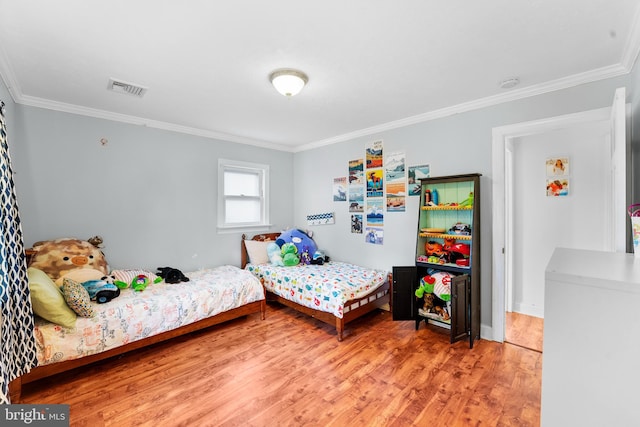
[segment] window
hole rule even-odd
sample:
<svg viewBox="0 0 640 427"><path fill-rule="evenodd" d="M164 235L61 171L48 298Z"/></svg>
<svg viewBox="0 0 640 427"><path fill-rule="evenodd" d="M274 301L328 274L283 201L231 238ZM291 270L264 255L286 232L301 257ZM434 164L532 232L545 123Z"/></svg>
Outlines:
<svg viewBox="0 0 640 427"><path fill-rule="evenodd" d="M218 228L240 228L269 226L268 194L268 178L269 166L245 162L219 159L218 166Z"/></svg>

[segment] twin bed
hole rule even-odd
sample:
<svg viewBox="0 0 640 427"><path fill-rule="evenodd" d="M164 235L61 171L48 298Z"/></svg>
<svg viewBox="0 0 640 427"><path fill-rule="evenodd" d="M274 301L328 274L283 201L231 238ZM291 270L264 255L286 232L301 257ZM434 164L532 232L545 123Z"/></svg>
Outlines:
<svg viewBox="0 0 640 427"><path fill-rule="evenodd" d="M259 278L265 289L268 301L276 301L331 325L335 325L338 341L342 341L346 324L367 313L383 307L389 303L390 276L387 272L340 262L331 262L320 265L300 265L293 267L279 267L267 262L252 263L246 245L247 237L243 235L241 245L241 267L251 272ZM280 233L266 233L253 236L252 241L265 242L275 241Z"/></svg>
<svg viewBox="0 0 640 427"><path fill-rule="evenodd" d="M18 378L10 384L11 402L19 402L22 385L95 362L244 316L257 313L264 319L266 310L264 291L259 281L246 271L233 266L221 266L216 268L186 273L189 281L175 284L159 283L148 286L144 291L136 292L130 288L122 290L119 296L104 304L93 304L96 314L93 318L77 317L75 328L66 328L36 317L34 333L36 340L38 366L32 369L29 373Z"/></svg>
<svg viewBox="0 0 640 427"><path fill-rule="evenodd" d="M19 402L22 385L98 361L253 313L260 313L261 318L265 320L266 300L273 300L327 323L335 326L338 340L342 342L345 325L355 319L389 303L389 278L386 272L364 268L346 263L330 262L323 265L311 265L291 267L277 267L267 263L250 264L243 234L241 246L241 268L225 265L216 268L185 273L190 281L174 284L156 283L139 292L124 288L118 297L104 304L94 304L96 315L88 318L77 317L75 328L66 328L36 317L35 330L38 366L10 384L11 402ZM251 240L264 242L277 239L279 232L255 235Z"/></svg>

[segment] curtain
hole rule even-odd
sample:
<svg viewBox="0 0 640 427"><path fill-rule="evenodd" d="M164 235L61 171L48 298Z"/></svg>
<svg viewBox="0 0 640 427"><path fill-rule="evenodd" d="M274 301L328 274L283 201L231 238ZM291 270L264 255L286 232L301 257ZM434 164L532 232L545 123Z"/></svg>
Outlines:
<svg viewBox="0 0 640 427"><path fill-rule="evenodd" d="M0 265L0 404L10 403L8 387L10 382L19 376L29 372L32 367L36 366L36 347L33 333L34 322L27 277L23 237L16 198L8 146L4 110L4 103L0 100Z"/></svg>

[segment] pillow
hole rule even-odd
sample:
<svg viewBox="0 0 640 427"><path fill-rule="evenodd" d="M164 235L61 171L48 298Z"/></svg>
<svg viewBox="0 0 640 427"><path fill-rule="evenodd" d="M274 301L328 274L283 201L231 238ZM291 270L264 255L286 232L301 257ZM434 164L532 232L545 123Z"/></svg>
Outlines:
<svg viewBox="0 0 640 427"><path fill-rule="evenodd" d="M96 314L91 302L89 293L81 284L68 278L64 278L61 290L64 298L67 304L78 316L85 317L94 317Z"/></svg>
<svg viewBox="0 0 640 427"><path fill-rule="evenodd" d="M244 240L245 245L249 258L249 262L253 264L266 264L270 262L269 257L267 251L267 246L273 241L266 241Z"/></svg>
<svg viewBox="0 0 640 427"><path fill-rule="evenodd" d="M144 275L148 277L150 283L155 283L158 278L158 276L153 272L140 269L121 269L119 270L112 270L110 275L114 276L116 281L120 281L130 285L133 281L138 275Z"/></svg>
<svg viewBox="0 0 640 427"><path fill-rule="evenodd" d="M60 290L46 273L36 268L30 267L27 272L33 310L35 314L53 323L69 328L75 327L76 318L76 314L67 304Z"/></svg>
<svg viewBox="0 0 640 427"><path fill-rule="evenodd" d="M98 280L105 276L106 274L99 270L86 268L80 269L72 270L65 274L61 277L56 280L55 283L58 287L62 287L64 283L64 278L70 279L78 283L83 283L90 280Z"/></svg>

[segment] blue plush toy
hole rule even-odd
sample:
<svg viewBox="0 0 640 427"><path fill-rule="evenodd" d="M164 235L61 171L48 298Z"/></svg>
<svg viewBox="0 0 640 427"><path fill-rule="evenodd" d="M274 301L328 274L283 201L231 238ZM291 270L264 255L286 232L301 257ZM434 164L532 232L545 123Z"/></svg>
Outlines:
<svg viewBox="0 0 640 427"><path fill-rule="evenodd" d="M274 242L272 242L267 245L267 253L270 261L272 265L280 266L284 266L281 252L281 248Z"/></svg>
<svg viewBox="0 0 640 427"><path fill-rule="evenodd" d="M292 243L296 246L298 255L306 252L311 255L317 251L317 247L314 241L308 233L302 230L298 229L290 229L281 233L276 242L281 249L284 243Z"/></svg>

